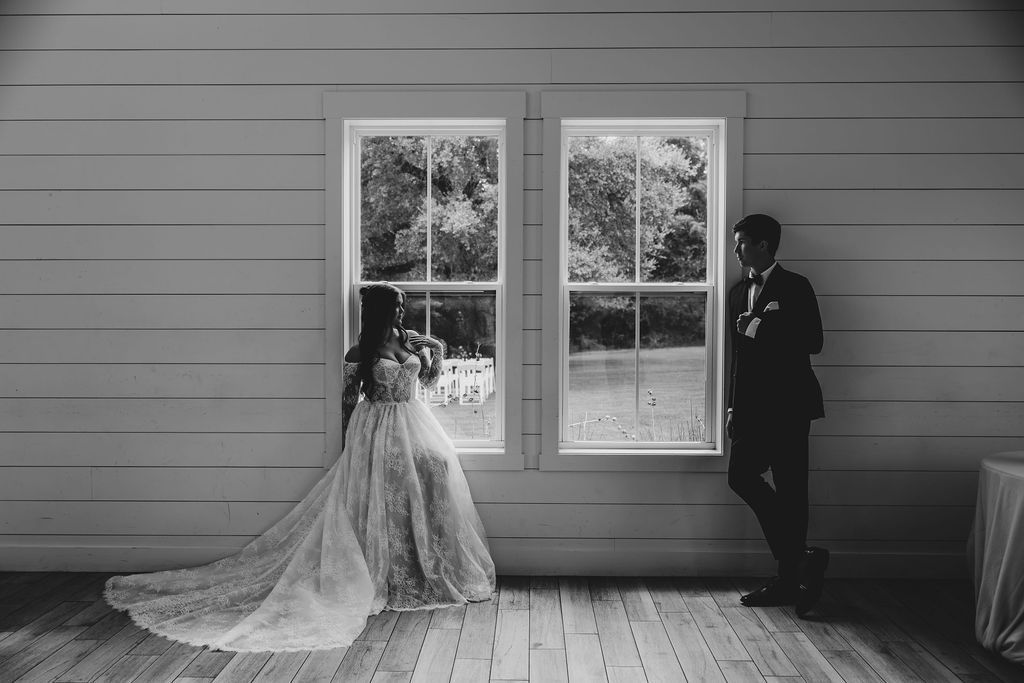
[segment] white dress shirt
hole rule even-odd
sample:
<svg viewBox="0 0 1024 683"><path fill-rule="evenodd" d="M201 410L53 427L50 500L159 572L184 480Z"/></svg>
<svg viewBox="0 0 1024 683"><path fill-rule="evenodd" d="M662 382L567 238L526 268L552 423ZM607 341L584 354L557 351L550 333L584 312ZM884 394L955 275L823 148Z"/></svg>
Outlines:
<svg viewBox="0 0 1024 683"><path fill-rule="evenodd" d="M753 285L748 287L748 312L753 310L755 304L758 297L766 284L769 277L778 263L775 262L761 274L762 278L762 284L753 283ZM757 329L761 321L760 317L755 317L746 329L745 335L752 338L756 337Z"/></svg>

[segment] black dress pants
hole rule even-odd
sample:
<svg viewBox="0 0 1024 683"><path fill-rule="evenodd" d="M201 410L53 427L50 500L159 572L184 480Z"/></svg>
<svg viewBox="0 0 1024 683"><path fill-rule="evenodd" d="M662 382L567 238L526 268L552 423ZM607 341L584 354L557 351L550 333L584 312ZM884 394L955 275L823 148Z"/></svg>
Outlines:
<svg viewBox="0 0 1024 683"><path fill-rule="evenodd" d="M736 415L728 474L729 486L746 502L756 515L774 557L779 564L779 576L784 581L797 583L800 559L806 546L808 519L808 439L810 420L787 418L748 420ZM769 469L772 473L773 487L762 477Z"/></svg>

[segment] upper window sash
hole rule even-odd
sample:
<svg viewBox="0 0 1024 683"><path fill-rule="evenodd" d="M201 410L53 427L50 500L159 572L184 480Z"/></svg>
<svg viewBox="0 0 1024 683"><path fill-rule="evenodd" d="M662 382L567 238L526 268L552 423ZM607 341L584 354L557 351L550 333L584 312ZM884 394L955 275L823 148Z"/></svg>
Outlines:
<svg viewBox="0 0 1024 683"><path fill-rule="evenodd" d="M359 183L361 144L362 139L374 137L418 137L429 138L453 136L468 137L497 137L498 185L496 238L497 248L497 263L494 278L478 280L444 280L434 279L431 266L432 254L433 221L430 216L434 202L427 203L428 212L425 250L426 264L425 279L395 280L395 284L403 287L422 284L491 283L504 283L507 260L505 253L507 200L507 145L505 123L500 120L444 120L432 121L399 119L384 121L353 120L345 122L345 130L350 148L351 197L350 206L352 230L348 232L353 244L348 251L354 261L348 265L352 281L363 283L374 280L362 277L361 261L361 188ZM426 192L428 199L432 193L430 152L434 146L428 143L426 160L427 168Z"/></svg>

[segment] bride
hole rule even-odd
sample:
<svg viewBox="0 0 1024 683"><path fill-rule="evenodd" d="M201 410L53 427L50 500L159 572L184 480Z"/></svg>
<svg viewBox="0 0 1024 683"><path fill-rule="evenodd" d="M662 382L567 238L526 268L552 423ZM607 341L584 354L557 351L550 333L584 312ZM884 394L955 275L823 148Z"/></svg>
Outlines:
<svg viewBox="0 0 1024 683"><path fill-rule="evenodd" d="M437 382L442 369L443 343L402 328L405 293L386 283L363 287L360 341L345 355L343 409L344 446L340 457L300 503L272 527L234 555L200 567L110 578L104 597L115 608L127 611L135 623L159 635L194 645L235 652L327 649L350 645L365 626L367 616L385 610L428 609L489 599L495 587L495 574L486 539L452 443L426 405L415 397L416 381L429 388Z"/></svg>

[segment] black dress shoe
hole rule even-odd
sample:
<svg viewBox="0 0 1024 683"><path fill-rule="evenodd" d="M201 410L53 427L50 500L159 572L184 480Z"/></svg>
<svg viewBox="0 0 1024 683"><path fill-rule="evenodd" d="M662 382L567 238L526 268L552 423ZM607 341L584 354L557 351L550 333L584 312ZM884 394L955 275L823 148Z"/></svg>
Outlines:
<svg viewBox="0 0 1024 683"><path fill-rule="evenodd" d="M798 585L782 581L779 577L775 577L765 585L756 590L741 597L741 604L749 607L764 606L794 605L798 598Z"/></svg>
<svg viewBox="0 0 1024 683"><path fill-rule="evenodd" d="M798 597L795 604L795 611L799 617L805 616L815 605L821 597L824 581L824 575L829 562L830 554L826 548L812 547L805 550L805 562L802 581L798 593Z"/></svg>

